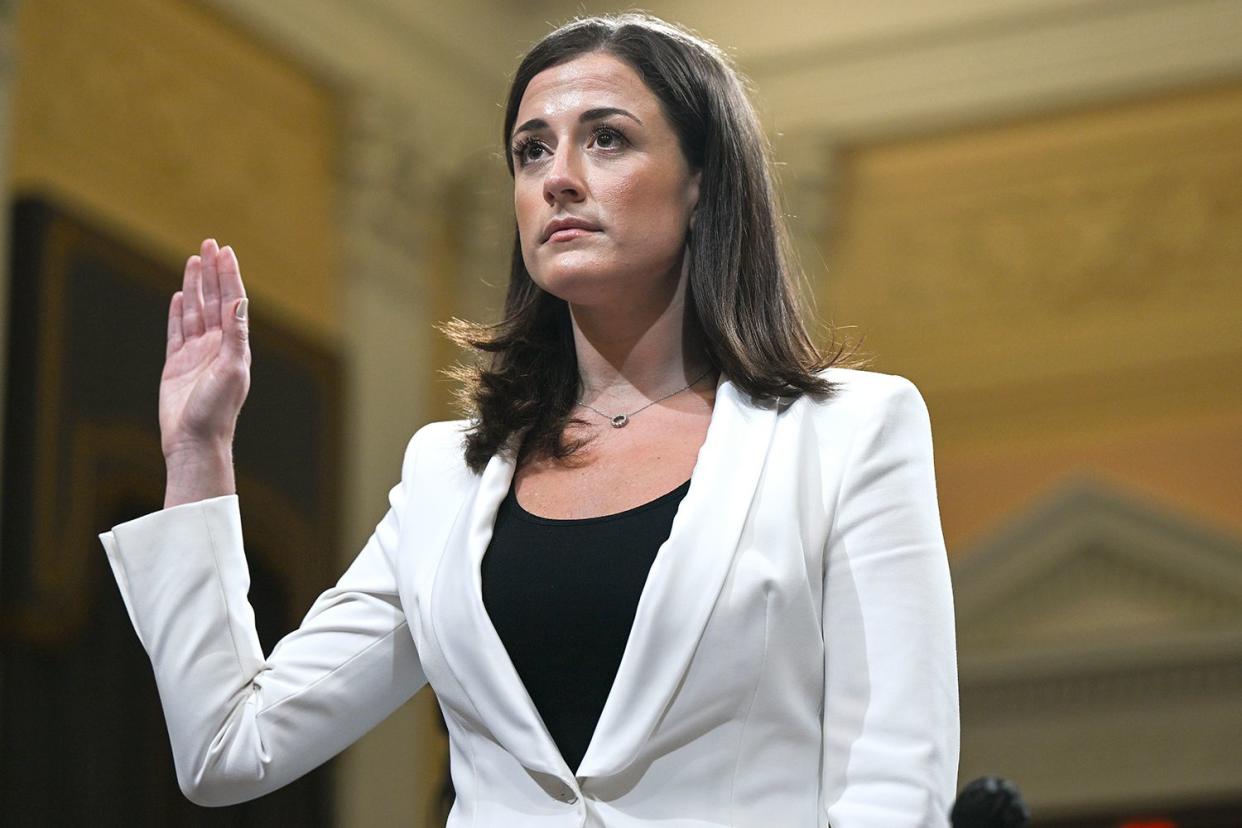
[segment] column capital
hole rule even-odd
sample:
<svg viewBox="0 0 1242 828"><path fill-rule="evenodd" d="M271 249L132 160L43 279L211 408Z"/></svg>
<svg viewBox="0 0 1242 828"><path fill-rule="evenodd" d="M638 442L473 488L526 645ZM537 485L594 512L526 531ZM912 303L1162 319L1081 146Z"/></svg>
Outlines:
<svg viewBox="0 0 1242 828"><path fill-rule="evenodd" d="M344 262L350 279L366 278L382 280L388 288L410 297L419 288L419 257L425 245L427 209L436 174L426 163L426 140L419 130L420 117L414 104L402 98L366 90L347 95L344 100L342 160Z"/></svg>

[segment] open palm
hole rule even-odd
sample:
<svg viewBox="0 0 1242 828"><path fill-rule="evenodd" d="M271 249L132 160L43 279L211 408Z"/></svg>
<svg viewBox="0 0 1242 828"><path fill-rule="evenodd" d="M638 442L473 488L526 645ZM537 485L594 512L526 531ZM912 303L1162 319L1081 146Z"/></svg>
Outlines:
<svg viewBox="0 0 1242 828"><path fill-rule="evenodd" d="M203 241L199 255L188 258L182 289L174 294L170 303L166 355L159 393L159 414L162 447L166 457L231 443L236 420L249 389L250 354L247 321L245 317L245 293L236 256L230 247L219 248L213 238Z"/></svg>

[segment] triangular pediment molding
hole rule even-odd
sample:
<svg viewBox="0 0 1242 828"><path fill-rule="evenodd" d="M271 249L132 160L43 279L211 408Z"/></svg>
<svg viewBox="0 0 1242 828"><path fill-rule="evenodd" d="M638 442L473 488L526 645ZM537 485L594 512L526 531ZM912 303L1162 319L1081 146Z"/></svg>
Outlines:
<svg viewBox="0 0 1242 828"><path fill-rule="evenodd" d="M1081 813L1133 802L1215 799L1240 788L1242 762L1234 758L1242 711L1236 700L1242 697L1242 541L1098 479L1074 479L1038 499L995 534L952 562L957 614L963 778L999 771L1019 782L1031 805L1045 813Z"/></svg>
<svg viewBox="0 0 1242 828"><path fill-rule="evenodd" d="M1063 484L953 564L960 650L967 659L1022 653L1142 650L1242 633L1242 542L1097 480L1079 479Z"/></svg>

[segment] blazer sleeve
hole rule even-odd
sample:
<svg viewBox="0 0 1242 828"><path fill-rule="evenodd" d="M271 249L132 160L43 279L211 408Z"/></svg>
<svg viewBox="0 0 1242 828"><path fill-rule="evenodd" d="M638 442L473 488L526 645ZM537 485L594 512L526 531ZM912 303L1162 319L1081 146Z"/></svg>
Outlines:
<svg viewBox="0 0 1242 828"><path fill-rule="evenodd" d="M823 815L832 828L939 828L946 825L955 792L960 738L954 615L950 577L935 488L930 422L926 406L916 387L901 377L886 377L874 400L868 401L849 453L827 548L824 589L825 693L823 713Z"/></svg>
<svg viewBox="0 0 1242 828"><path fill-rule="evenodd" d="M282 639L265 659L256 635L237 497L227 496L176 506L117 526L100 537L137 635L150 658L169 732L180 788L191 801L204 806L226 805L255 798L293 781L344 749L412 696L426 681L397 593L394 564L405 506L404 482L390 492L390 507L360 553L335 586L318 597L299 628ZM406 453L403 480L409 474L414 452L414 439Z"/></svg>

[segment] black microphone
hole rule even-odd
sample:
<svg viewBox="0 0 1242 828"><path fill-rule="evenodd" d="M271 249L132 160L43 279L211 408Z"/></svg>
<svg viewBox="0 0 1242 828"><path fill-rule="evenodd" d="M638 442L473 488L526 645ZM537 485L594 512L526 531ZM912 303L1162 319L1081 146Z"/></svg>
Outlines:
<svg viewBox="0 0 1242 828"><path fill-rule="evenodd" d="M973 780L959 792L950 814L951 828L1023 828L1029 824L1030 814L1019 790L1014 783L997 776L987 776Z"/></svg>

